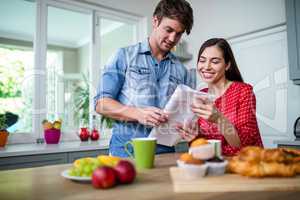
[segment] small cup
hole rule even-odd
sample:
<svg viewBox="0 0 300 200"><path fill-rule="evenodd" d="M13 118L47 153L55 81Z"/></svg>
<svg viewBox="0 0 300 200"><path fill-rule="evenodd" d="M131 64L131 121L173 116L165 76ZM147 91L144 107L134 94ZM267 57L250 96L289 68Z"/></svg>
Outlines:
<svg viewBox="0 0 300 200"><path fill-rule="evenodd" d="M135 138L128 142L124 145L126 153L132 158L136 161L135 162L137 169L148 169L153 168L154 164L155 153L156 149L156 138ZM130 151L128 149L128 145L132 145L133 147L134 155L132 155Z"/></svg>
<svg viewBox="0 0 300 200"><path fill-rule="evenodd" d="M188 180L194 180L205 176L207 169L208 165L206 163L197 165L198 164L187 164L183 161L179 160L177 160L177 165L182 171L184 175L184 178Z"/></svg>
<svg viewBox="0 0 300 200"><path fill-rule="evenodd" d="M56 129L52 128L53 129L48 129L44 131L44 137L47 144L58 144L59 142L59 138L60 140L61 133L60 129Z"/></svg>
<svg viewBox="0 0 300 200"><path fill-rule="evenodd" d="M215 157L222 158L222 153L221 140L214 139L211 139L207 141L214 146Z"/></svg>
<svg viewBox="0 0 300 200"><path fill-rule="evenodd" d="M219 176L224 174L225 172L226 167L228 163L227 159L222 162L206 162L208 166L207 174L210 176Z"/></svg>

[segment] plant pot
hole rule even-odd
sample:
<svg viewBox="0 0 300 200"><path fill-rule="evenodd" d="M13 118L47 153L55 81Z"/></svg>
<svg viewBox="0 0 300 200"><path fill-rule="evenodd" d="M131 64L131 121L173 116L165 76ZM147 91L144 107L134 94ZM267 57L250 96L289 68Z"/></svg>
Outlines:
<svg viewBox="0 0 300 200"><path fill-rule="evenodd" d="M8 134L9 134L8 131L4 130L1 130L0 133L0 147L5 147L5 146L7 142Z"/></svg>
<svg viewBox="0 0 300 200"><path fill-rule="evenodd" d="M59 140L61 135L61 131L58 129L54 129L54 128L52 129L48 129L44 131L44 138L46 143L49 144L58 144L59 142Z"/></svg>

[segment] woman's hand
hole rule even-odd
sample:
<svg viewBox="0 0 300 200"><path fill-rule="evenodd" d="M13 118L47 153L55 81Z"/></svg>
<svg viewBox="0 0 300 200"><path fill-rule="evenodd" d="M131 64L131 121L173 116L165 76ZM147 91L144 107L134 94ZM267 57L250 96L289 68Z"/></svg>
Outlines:
<svg viewBox="0 0 300 200"><path fill-rule="evenodd" d="M222 116L222 113L219 112L213 103L207 97L199 96L198 96L192 104L191 107L192 112L194 112L197 116L202 118L211 122L217 123L218 119Z"/></svg>
<svg viewBox="0 0 300 200"><path fill-rule="evenodd" d="M198 124L195 122L191 122L186 124L178 123L177 123L175 128L182 138L189 142L193 140L198 134Z"/></svg>

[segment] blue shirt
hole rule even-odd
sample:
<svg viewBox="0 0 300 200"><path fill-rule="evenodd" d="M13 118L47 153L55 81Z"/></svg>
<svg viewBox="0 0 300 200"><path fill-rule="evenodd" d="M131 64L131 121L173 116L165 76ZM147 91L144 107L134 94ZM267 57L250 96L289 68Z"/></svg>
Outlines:
<svg viewBox="0 0 300 200"><path fill-rule="evenodd" d="M185 84L193 87L195 81L187 70L173 53L169 52L164 59L159 62L152 56L148 41L147 40L132 46L119 49L112 59L108 62L102 75L101 76L97 90L97 94L94 98L95 108L97 100L106 97L114 99L125 105L140 107L147 107L151 106L163 109L168 100L176 88L177 84ZM122 157L128 157L127 153L124 150L124 144L132 138L148 136L152 128L138 123L139 122L126 122L118 121L113 125L112 136L109 147L110 154ZM169 147L158 145L157 148L157 153L170 152L174 152L174 147ZM128 151L132 151L131 147Z"/></svg>

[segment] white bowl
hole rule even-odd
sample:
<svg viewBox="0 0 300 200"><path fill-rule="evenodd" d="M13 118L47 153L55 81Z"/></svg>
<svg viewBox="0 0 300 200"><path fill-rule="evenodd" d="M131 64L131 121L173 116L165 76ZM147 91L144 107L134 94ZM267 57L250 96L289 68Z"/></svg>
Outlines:
<svg viewBox="0 0 300 200"><path fill-rule="evenodd" d="M204 144L206 145L202 145L195 147L190 147L189 149L189 153L192 154L193 157L198 159L205 160L209 159L214 157L215 152L214 151L214 145L212 144Z"/></svg>
<svg viewBox="0 0 300 200"><path fill-rule="evenodd" d="M207 175L212 176L219 176L224 174L225 172L226 167L228 163L227 159L222 162L206 162L207 166L208 164Z"/></svg>
<svg viewBox="0 0 300 200"><path fill-rule="evenodd" d="M182 172L184 173L184 177L189 180L196 179L200 178L205 176L207 169L208 165L206 163L198 165L194 164L187 164L183 161L179 160L177 160L177 164L180 169L181 167Z"/></svg>

